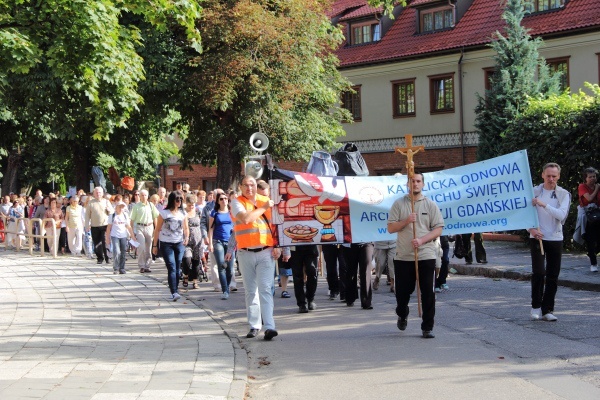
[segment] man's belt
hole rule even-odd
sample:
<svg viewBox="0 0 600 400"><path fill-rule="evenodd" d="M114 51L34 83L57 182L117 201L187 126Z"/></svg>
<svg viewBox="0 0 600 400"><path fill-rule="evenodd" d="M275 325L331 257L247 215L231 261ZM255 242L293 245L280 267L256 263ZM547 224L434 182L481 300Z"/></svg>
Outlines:
<svg viewBox="0 0 600 400"><path fill-rule="evenodd" d="M256 252L254 253L260 252L270 247L268 246L263 246L265 247L257 248L243 248L239 250L242 250L252 252Z"/></svg>
<svg viewBox="0 0 600 400"><path fill-rule="evenodd" d="M145 224L139 223L135 223L139 226L148 226L153 225L152 221L151 223Z"/></svg>

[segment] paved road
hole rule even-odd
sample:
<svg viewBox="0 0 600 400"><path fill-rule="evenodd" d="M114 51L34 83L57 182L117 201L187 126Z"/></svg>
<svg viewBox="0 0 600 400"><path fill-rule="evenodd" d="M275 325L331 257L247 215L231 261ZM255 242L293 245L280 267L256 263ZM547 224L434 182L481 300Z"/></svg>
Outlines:
<svg viewBox="0 0 600 400"><path fill-rule="evenodd" d="M482 269L454 259L453 267L461 272L487 274L496 279L452 274L449 279L450 290L439 294L434 340L421 339L415 303L411 307L408 330L401 332L395 327L394 298L383 283L374 296L374 310L366 310L327 300L325 279L319 281L316 312L298 315L294 299L282 299L276 291L276 320L280 335L271 342L244 338L247 329L242 288L224 302L208 282L196 290L182 291L187 300L174 303L167 301L165 265L155 265L151 274L112 275L110 266L64 256L56 260L6 252L0 255L0 399L42 398L121 399L216 399L245 397L256 399L356 398L469 398L600 399L600 323L597 292L559 287L555 323L529 321L529 283L498 277L502 276L521 277L528 273L527 250L513 244L487 243L489 263ZM600 275L590 273L585 255L565 255L564 284L580 281L592 289L597 288ZM129 268L135 272L135 263L129 260Z"/></svg>

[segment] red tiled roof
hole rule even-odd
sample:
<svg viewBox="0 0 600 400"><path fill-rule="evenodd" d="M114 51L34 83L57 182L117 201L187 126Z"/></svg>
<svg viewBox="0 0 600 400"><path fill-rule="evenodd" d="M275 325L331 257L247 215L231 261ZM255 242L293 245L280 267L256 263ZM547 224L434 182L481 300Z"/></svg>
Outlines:
<svg viewBox="0 0 600 400"><path fill-rule="evenodd" d="M362 7L366 5L366 0L338 0L333 4L331 9L327 13L328 17L332 18L339 15L348 10L354 8Z"/></svg>
<svg viewBox="0 0 600 400"><path fill-rule="evenodd" d="M441 0L412 0L414 1L410 2L409 6L423 5L424 4L438 2Z"/></svg>
<svg viewBox="0 0 600 400"><path fill-rule="evenodd" d="M355 19L365 16L370 15L374 16L382 13L383 7L374 8L368 5L365 5L352 11L340 18L339 21L343 21Z"/></svg>
<svg viewBox="0 0 600 400"><path fill-rule="evenodd" d="M340 68L382 62L425 55L431 53L481 45L491 42L492 35L498 30L502 31L504 23L501 17L503 6L501 0L474 0L472 5L453 29L427 34L416 34L415 17L415 9L407 8L395 19L392 26L380 41L360 46L345 47L345 42L336 52L340 60ZM600 0L571 0L566 3L565 8L524 17L523 22L532 35L544 35L597 26L600 27ZM361 0L364 5L367 0ZM341 3L349 0L340 0Z"/></svg>

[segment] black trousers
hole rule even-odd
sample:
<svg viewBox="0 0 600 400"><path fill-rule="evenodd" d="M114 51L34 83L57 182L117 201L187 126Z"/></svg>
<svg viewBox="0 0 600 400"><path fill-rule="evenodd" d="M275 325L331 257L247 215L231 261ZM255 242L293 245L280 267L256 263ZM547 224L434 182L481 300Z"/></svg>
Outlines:
<svg viewBox="0 0 600 400"><path fill-rule="evenodd" d="M345 286L344 280L346 276L346 264L341 250L337 244L329 244L325 245L322 245L322 249L326 268L328 288L330 293L339 294L343 294ZM338 262L339 264L339 275L338 272Z"/></svg>
<svg viewBox="0 0 600 400"><path fill-rule="evenodd" d="M441 235L440 238L441 246L442 250L441 265L439 274L435 282L435 287L440 288L442 284L445 284L447 279L449 263L449 240L447 235Z"/></svg>
<svg viewBox="0 0 600 400"><path fill-rule="evenodd" d="M429 260L418 260L419 280L421 294L422 316L421 331L431 331L434 325L435 309L435 295L434 291L435 269L436 259ZM410 296L414 292L416 285L415 261L404 261L394 260L395 274L395 292L397 305L396 314L401 318L407 318L409 311L408 305L410 300Z"/></svg>
<svg viewBox="0 0 600 400"><path fill-rule="evenodd" d="M555 297L557 290L557 282L560 273L563 241L542 241L544 251L544 255L541 254L539 240L530 238L530 243L532 262L532 274L531 283L532 291L531 295L532 299L532 308L541 308L542 315L553 312L554 309Z"/></svg>
<svg viewBox="0 0 600 400"><path fill-rule="evenodd" d="M201 260L197 259L193 259L192 257L183 257L182 262L182 270L184 275L188 276L188 279L192 281L198 279L199 275L199 269L201 264Z"/></svg>
<svg viewBox="0 0 600 400"><path fill-rule="evenodd" d="M483 238L481 233L473 233L473 239L475 246L475 251L476 261L479 263L486 262L487 260L486 253L483 244ZM473 259L471 245L471 234L462 234L463 241L466 245L468 249L468 253L465 257L465 261L468 263L472 263Z"/></svg>
<svg viewBox="0 0 600 400"><path fill-rule="evenodd" d="M373 257L374 245L371 243L355 243L348 247L341 246L346 264L347 270L345 282L345 300L348 305L352 304L357 298L358 293L357 274L357 270L360 281L360 295L361 307L366 308L371 307L372 299L371 272L371 261Z"/></svg>
<svg viewBox="0 0 600 400"><path fill-rule="evenodd" d="M106 260L108 262L109 258L107 252L107 248L105 240L105 234L108 226L100 226L98 227L91 227L91 231L92 239L94 246L94 250L98 261Z"/></svg>
<svg viewBox="0 0 600 400"><path fill-rule="evenodd" d="M305 306L314 300L317 287L318 273L318 249L316 245L308 245L304 246L297 246L295 251L291 251L291 256L288 263L291 267L293 276L294 292L298 306ZM306 273L306 290L304 282L304 273Z"/></svg>
<svg viewBox="0 0 600 400"><path fill-rule="evenodd" d="M584 237L586 244L587 250L587 254L590 260L590 265L597 265L597 254L599 249L600 233L600 226L595 226L588 223L586 226L586 231Z"/></svg>

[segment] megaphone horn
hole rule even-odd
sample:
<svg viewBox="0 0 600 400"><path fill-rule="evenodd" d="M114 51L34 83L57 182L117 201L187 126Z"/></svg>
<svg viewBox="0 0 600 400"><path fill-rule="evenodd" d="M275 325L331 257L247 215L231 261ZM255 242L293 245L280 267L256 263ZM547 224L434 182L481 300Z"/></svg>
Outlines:
<svg viewBox="0 0 600 400"><path fill-rule="evenodd" d="M265 151L268 147L269 143L269 139L268 138L264 133L260 132L256 132L251 135L251 136L249 140L250 146L253 150L257 152L261 152Z"/></svg>

